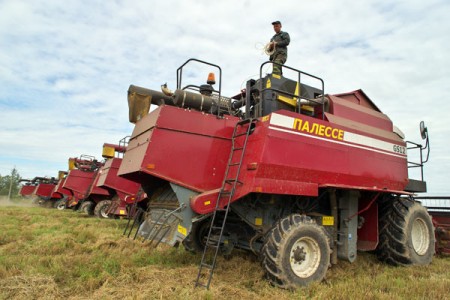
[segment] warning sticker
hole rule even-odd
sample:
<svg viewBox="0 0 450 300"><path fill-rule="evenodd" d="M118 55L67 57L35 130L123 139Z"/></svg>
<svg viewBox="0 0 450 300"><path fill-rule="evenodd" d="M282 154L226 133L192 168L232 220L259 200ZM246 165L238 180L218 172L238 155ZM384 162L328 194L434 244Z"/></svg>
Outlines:
<svg viewBox="0 0 450 300"><path fill-rule="evenodd" d="M333 216L323 216L322 219L322 225L325 226L333 226L334 224L334 220Z"/></svg>
<svg viewBox="0 0 450 300"><path fill-rule="evenodd" d="M178 225L178 232L184 235L185 236L187 236L187 229L181 225Z"/></svg>

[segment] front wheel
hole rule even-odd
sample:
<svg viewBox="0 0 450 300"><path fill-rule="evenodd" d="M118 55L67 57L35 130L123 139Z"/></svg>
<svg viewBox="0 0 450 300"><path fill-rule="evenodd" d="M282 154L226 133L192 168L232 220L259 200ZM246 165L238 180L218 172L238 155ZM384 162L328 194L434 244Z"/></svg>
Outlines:
<svg viewBox="0 0 450 300"><path fill-rule="evenodd" d="M420 203L408 198L397 198L389 197L380 203L380 217L379 221L380 241L377 249L378 257L381 261L394 265L425 265L431 263L435 250L435 243L434 230L432 220L427 211Z"/></svg>
<svg viewBox="0 0 450 300"><path fill-rule="evenodd" d="M207 218L207 219L193 223L191 231L189 235L183 240L183 244L186 250L195 253L199 253L203 252L206 244L207 236L208 235L211 221L211 218Z"/></svg>
<svg viewBox="0 0 450 300"><path fill-rule="evenodd" d="M94 215L94 209L95 203L91 201L86 201L82 203L80 210L85 213L89 215Z"/></svg>
<svg viewBox="0 0 450 300"><path fill-rule="evenodd" d="M104 200L102 201L101 201L95 206L94 213L97 217L104 218L109 218L108 211L109 208L111 204L111 200Z"/></svg>
<svg viewBox="0 0 450 300"><path fill-rule="evenodd" d="M58 210L62 210L66 209L66 199L62 199L58 200L55 204L55 208Z"/></svg>
<svg viewBox="0 0 450 300"><path fill-rule="evenodd" d="M272 230L268 234L261 252L263 266L267 276L273 284L282 288L290 289L294 289L301 286L305 286L315 281L320 281L324 278L330 263L330 250L328 238L322 227L316 224L314 220L309 217L297 214L294 214L280 220Z"/></svg>

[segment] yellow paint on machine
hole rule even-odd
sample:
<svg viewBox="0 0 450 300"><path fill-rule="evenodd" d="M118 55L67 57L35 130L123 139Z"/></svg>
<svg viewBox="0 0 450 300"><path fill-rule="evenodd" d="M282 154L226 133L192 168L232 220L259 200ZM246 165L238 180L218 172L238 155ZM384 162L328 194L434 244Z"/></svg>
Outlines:
<svg viewBox="0 0 450 300"><path fill-rule="evenodd" d="M297 105L297 102L296 98L292 98L280 95L278 96L278 100L294 107L298 106Z"/></svg>
<svg viewBox="0 0 450 300"><path fill-rule="evenodd" d="M257 226L261 226L263 223L263 219L261 218L255 218L255 225Z"/></svg>
<svg viewBox="0 0 450 300"><path fill-rule="evenodd" d="M187 236L187 229L181 225L178 225L178 232L184 235L185 236Z"/></svg>
<svg viewBox="0 0 450 300"><path fill-rule="evenodd" d="M126 215L126 211L124 210L119 210L119 214L122 215Z"/></svg>
<svg viewBox="0 0 450 300"><path fill-rule="evenodd" d="M115 154L115 150L114 147L106 146L104 146L103 149L102 153L102 157L107 158L113 158Z"/></svg>
<svg viewBox="0 0 450 300"><path fill-rule="evenodd" d="M325 226L333 226L334 224L334 217L332 216L323 216L322 219L322 225Z"/></svg>

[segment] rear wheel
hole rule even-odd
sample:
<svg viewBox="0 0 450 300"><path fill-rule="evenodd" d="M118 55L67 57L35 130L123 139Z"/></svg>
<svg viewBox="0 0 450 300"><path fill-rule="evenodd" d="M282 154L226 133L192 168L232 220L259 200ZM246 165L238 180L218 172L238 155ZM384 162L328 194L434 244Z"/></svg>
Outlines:
<svg viewBox="0 0 450 300"><path fill-rule="evenodd" d="M105 200L101 201L95 206L94 213L97 216L101 218L109 218L109 216L107 213L108 210L111 204L111 200Z"/></svg>
<svg viewBox="0 0 450 300"><path fill-rule="evenodd" d="M297 214L294 214L280 220L272 230L268 234L261 252L262 260L262 264L266 272L267 277L271 280L273 284L282 288L294 289L300 286L305 286L314 281L320 281L324 278L329 266L330 260L330 249L327 236L322 227L309 217Z"/></svg>
<svg viewBox="0 0 450 300"><path fill-rule="evenodd" d="M425 208L419 203L411 199L405 198L394 198L390 197L385 199L380 205L380 218L379 223L380 239L377 251L379 260L394 265L425 265L431 263L435 250L435 245L434 230L431 218Z"/></svg>

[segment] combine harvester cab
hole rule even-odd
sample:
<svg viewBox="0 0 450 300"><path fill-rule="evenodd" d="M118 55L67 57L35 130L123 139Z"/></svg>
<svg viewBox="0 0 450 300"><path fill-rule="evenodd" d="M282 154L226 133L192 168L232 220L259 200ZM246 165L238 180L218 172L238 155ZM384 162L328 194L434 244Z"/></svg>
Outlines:
<svg viewBox="0 0 450 300"><path fill-rule="evenodd" d="M75 209L81 209L87 213L93 215L95 204L99 203L99 202L110 198L110 194L108 190L100 187L95 186L98 179L97 175L99 168L104 164L95 160L95 157L86 155L81 155L80 158L69 158L69 172L64 182L63 188L70 190L72 192L73 196L71 200L67 202L67 207Z"/></svg>
<svg viewBox="0 0 450 300"><path fill-rule="evenodd" d="M426 191L425 181L408 179L407 145L403 135L362 90L334 95L325 95L323 80L285 65L282 70L295 74L295 80L271 74L263 75L263 69L268 62L261 65L259 79L247 81L246 89L236 96L228 98L221 95L221 70L219 66L191 58L177 70L177 89L173 92L163 85L163 93L130 85L128 93L130 121L136 124L118 174L140 183L149 197L148 211L136 234L157 245L161 242L171 245L184 244L187 249L203 253L195 286L209 287L218 254L228 254L235 248L245 249L259 255L267 276L273 284L285 288L294 288L322 280L330 264L336 264L339 259L354 262L358 251L377 250L380 260L395 265L429 264L434 253L434 235L432 221L425 208L413 199L413 193ZM220 81L218 91L213 86L215 79L209 78L206 85L182 85L183 69L191 62L200 63L219 70ZM150 104L160 105L148 114Z"/></svg>
<svg viewBox="0 0 450 300"><path fill-rule="evenodd" d="M145 194L141 188L140 184L117 175L122 159L120 156L126 151L126 143L128 138L125 138L117 145L105 143L103 146L103 151L102 156L107 160L101 168L97 175L98 179L96 185L98 187L104 188L109 190L112 196L111 200L106 200L103 207L98 208L100 216L106 218L110 216L125 217L134 215L137 205L142 206L141 210L146 208L146 199Z"/></svg>

